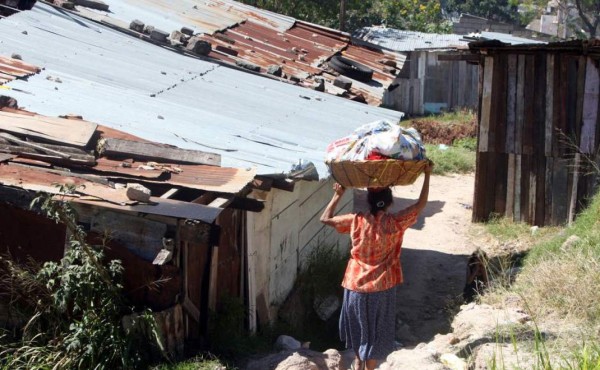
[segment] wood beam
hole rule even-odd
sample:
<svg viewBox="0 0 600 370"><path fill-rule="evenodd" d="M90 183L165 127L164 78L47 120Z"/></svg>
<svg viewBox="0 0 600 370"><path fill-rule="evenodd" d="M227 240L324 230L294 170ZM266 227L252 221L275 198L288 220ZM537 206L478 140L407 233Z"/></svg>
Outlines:
<svg viewBox="0 0 600 370"><path fill-rule="evenodd" d="M154 143L149 143L111 138L104 138L100 144L100 151L109 156L135 158L159 162L186 163L220 166L221 160L221 156L218 154L199 151L176 148Z"/></svg>

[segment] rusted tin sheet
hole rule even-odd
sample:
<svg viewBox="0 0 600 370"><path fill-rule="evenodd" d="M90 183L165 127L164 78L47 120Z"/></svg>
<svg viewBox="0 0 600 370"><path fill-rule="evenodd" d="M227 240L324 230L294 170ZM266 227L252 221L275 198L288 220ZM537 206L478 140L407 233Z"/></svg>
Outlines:
<svg viewBox="0 0 600 370"><path fill-rule="evenodd" d="M17 78L23 78L40 72L41 68L24 62L18 59L10 58L11 57L0 56L0 85L13 80Z"/></svg>
<svg viewBox="0 0 600 370"><path fill-rule="evenodd" d="M0 184L21 188L26 190L47 192L51 194L60 194L60 189L54 184L75 185L77 193L96 198L104 201L121 205L134 204L135 202L130 201L127 197L124 189L114 189L109 186L96 183L77 177L63 176L59 174L41 170L37 170L30 167L4 164L0 166Z"/></svg>
<svg viewBox="0 0 600 370"><path fill-rule="evenodd" d="M105 158L98 158L97 163L93 170L101 172L106 176L110 174L122 175L136 177L177 186L208 191L213 191L221 193L225 193L236 194L253 181L256 174L255 169L243 169L201 165L187 165L151 162L127 161L129 167L124 167L122 161Z"/></svg>
<svg viewBox="0 0 600 370"><path fill-rule="evenodd" d="M0 65L6 65L22 70L29 72L31 74L35 74L40 72L41 68L37 66L27 63L26 63L21 60L8 57L0 56Z"/></svg>
<svg viewBox="0 0 600 370"><path fill-rule="evenodd" d="M253 168L245 168L247 169L196 165L176 165L183 171L178 173L171 173L171 178L166 182L173 185L178 185L201 190L234 194L238 193L254 180L257 171Z"/></svg>
<svg viewBox="0 0 600 370"><path fill-rule="evenodd" d="M298 21L295 26L284 32L278 32L265 26L249 21L217 34L205 35L204 39L213 45L211 56L225 62L234 64L239 59L260 67L260 73L265 74L270 66L282 67L283 77L306 87L311 87L315 84L314 77L323 75L328 69L327 60L336 54L341 53L346 57L373 69L373 84L356 87L346 96L352 99L362 96L366 102L372 105L379 105L385 88L393 82L396 72L401 69L405 59L404 55L359 45L351 45L349 36L341 32ZM388 66L395 63L395 68Z"/></svg>
<svg viewBox="0 0 600 370"><path fill-rule="evenodd" d="M149 166L144 162L139 162L118 160L114 160L106 158L98 158L96 166L93 167L93 170L107 174L115 174L150 179L158 179L162 176L166 176L168 172L160 167Z"/></svg>
<svg viewBox="0 0 600 370"><path fill-rule="evenodd" d="M387 86L395 79L395 75L389 72L393 70L398 71L402 68L406 57L397 53L388 52L378 49L371 49L364 46L356 45L349 45L343 52L343 56L349 59L353 60L370 68L374 71L373 76L373 80L377 81ZM383 63L386 61L395 63L396 67L393 68Z"/></svg>
<svg viewBox="0 0 600 370"><path fill-rule="evenodd" d="M2 72L0 72L0 85L12 81L16 79L16 77Z"/></svg>

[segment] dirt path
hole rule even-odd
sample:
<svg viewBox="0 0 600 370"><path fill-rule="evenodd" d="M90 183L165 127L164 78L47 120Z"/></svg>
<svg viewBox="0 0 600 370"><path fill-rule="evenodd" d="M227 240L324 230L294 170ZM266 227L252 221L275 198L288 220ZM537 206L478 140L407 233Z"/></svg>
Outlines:
<svg viewBox="0 0 600 370"><path fill-rule="evenodd" d="M452 175L450 176L435 176L431 178L429 201L417 224L406 232L403 245L402 262L405 282L401 288L398 299L398 308L397 336L403 347L411 347L423 342L429 342L436 334L448 332L453 313L452 307L459 302L465 282L467 257L476 249L468 238L471 221L471 210L474 187L474 175ZM396 187L393 192L397 198L392 210L400 209L413 202L419 195L423 180L418 180L416 184L405 187ZM344 358L351 358L352 354L345 352Z"/></svg>
<svg viewBox="0 0 600 370"><path fill-rule="evenodd" d="M432 176L430 188L429 202L417 224L406 232L403 247L402 261L405 283L401 288L398 307L399 317L404 323L404 330L400 326L399 339L405 345L412 345L432 339L435 334L448 331L452 313L448 308L456 303L460 297L465 284L466 267L467 257L476 249L470 242L468 236L471 219L474 179L473 175ZM409 193L411 198L418 197L421 184L410 186Z"/></svg>

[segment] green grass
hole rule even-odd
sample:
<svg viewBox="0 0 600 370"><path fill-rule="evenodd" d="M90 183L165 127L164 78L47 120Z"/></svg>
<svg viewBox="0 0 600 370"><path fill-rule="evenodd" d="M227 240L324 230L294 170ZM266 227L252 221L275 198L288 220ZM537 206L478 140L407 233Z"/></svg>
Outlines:
<svg viewBox="0 0 600 370"><path fill-rule="evenodd" d="M532 340L519 340L514 343L522 353L534 353L536 360L535 369L551 370L558 369L600 370L600 288L600 207L600 192L592 200L588 208L578 215L571 228L539 228L533 236L529 225L513 223L503 219L496 219L486 224L486 230L505 245L514 245L520 242L525 242L534 245L523 261L523 269L512 286L499 289L481 297L482 303L505 302L518 297L534 320L536 332L539 333L538 325L549 330L556 336L549 345L543 337L537 336ZM574 234L580 239L569 246L563 246L564 241ZM503 367L492 366L493 370Z"/></svg>
<svg viewBox="0 0 600 370"><path fill-rule="evenodd" d="M437 145L433 145L425 144L427 157L435 163L433 174L440 175L444 175L454 173L470 173L475 171L476 154L475 152L462 147L452 146L448 146L447 149L443 150Z"/></svg>
<svg viewBox="0 0 600 370"><path fill-rule="evenodd" d="M414 119L415 121L424 120L434 120L442 123L451 124L459 124L468 125L472 124L476 117L475 113L472 110L466 109L456 111L452 112L445 112L440 114L434 115L430 115L420 118Z"/></svg>

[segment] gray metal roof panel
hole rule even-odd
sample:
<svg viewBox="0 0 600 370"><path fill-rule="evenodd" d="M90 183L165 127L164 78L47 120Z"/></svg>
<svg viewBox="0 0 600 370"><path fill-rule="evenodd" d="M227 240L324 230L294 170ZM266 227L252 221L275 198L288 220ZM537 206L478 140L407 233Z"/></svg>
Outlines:
<svg viewBox="0 0 600 370"><path fill-rule="evenodd" d="M90 9L85 9L87 15L91 12L129 24L132 20L137 19L145 23L168 32L179 30L184 26L192 29L197 33L203 33L212 34L217 31L226 29L246 20L250 20L280 31L284 31L292 27L295 22L294 18L263 10L230 0L180 0L176 1L162 0L102 0L109 5L109 12ZM76 7L83 12L83 7Z"/></svg>
<svg viewBox="0 0 600 370"><path fill-rule="evenodd" d="M82 114L85 119L128 132L149 140L175 145L182 148L203 150L222 154L222 166L244 168L256 166L259 174L288 172L300 159L313 161L321 177L327 177L327 170L323 162L325 148L329 142L347 134L359 125L381 118L399 120L403 113L366 105L232 69L185 56L123 34L81 18L39 3L31 10L0 20L0 54L20 53L25 61L46 68L39 75L9 83L9 87L29 92L9 91L25 109L52 116L71 113Z"/></svg>
<svg viewBox="0 0 600 370"><path fill-rule="evenodd" d="M469 37L474 37L480 40L497 40L501 42L513 45L528 44L544 44L547 42L518 37L508 34L496 32L485 31L477 34L470 34Z"/></svg>
<svg viewBox="0 0 600 370"><path fill-rule="evenodd" d="M366 27L357 31L354 36L365 41L369 42L390 50L405 52L423 49L441 49L466 48L469 42L476 40L498 40L502 42L514 45L522 44L545 43L541 41L512 36L513 35L497 32L489 32L473 33L467 36L454 34L441 34L425 33L413 31L407 31L381 27Z"/></svg>
<svg viewBox="0 0 600 370"><path fill-rule="evenodd" d="M453 34L441 34L427 33L412 31L407 31L382 27L366 27L357 31L354 36L365 41L369 42L394 51L411 51L419 49L445 49L457 47L465 47L468 43L461 40L462 36Z"/></svg>

